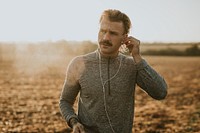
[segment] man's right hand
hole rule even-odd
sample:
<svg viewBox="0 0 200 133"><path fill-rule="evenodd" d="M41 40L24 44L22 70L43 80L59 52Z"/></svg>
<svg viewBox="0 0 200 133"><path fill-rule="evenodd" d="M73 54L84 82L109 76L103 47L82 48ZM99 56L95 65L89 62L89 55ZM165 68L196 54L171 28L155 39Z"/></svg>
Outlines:
<svg viewBox="0 0 200 133"><path fill-rule="evenodd" d="M73 133L85 133L84 128L84 126L75 118L71 118L70 120L70 124L73 129Z"/></svg>
<svg viewBox="0 0 200 133"><path fill-rule="evenodd" d="M77 123L73 125L73 133L85 133L85 131L83 125L78 122Z"/></svg>

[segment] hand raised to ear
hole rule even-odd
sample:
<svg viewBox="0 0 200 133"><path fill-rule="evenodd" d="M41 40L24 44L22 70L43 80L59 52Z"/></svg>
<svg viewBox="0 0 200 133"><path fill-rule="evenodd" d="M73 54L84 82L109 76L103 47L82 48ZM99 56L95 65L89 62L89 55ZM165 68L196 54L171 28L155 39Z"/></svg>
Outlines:
<svg viewBox="0 0 200 133"><path fill-rule="evenodd" d="M142 59L141 55L140 54L140 41L137 39L131 36L127 37L124 41L124 42L129 50L129 51L132 55L136 63L140 62Z"/></svg>

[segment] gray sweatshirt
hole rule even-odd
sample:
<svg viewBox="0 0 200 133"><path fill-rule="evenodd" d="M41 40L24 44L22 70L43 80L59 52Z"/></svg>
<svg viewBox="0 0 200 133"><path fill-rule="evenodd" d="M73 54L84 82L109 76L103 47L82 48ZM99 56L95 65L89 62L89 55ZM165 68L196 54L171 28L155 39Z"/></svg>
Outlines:
<svg viewBox="0 0 200 133"><path fill-rule="evenodd" d="M136 84L142 88L149 95L153 98L159 100L164 99L167 94L167 85L163 78L154 70L150 67L144 59L140 63L136 64L133 59L134 58L119 53L116 58L110 58L100 57L99 51L97 51L84 55L76 57L72 60L68 67L66 77L61 95L59 104L62 115L70 127L69 120L74 117L78 119L83 125L87 133L131 133L132 129L134 114L134 96L135 88ZM73 107L75 100L79 92L80 94L78 97L78 114L75 113Z"/></svg>

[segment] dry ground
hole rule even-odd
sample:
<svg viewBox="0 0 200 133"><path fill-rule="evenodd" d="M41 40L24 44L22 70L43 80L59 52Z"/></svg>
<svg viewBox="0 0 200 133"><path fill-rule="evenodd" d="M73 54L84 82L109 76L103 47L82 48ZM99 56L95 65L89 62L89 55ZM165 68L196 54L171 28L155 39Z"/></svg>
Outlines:
<svg viewBox="0 0 200 133"><path fill-rule="evenodd" d="M64 81L66 67L71 57L68 59L55 60L50 65L46 65L50 60L43 61L40 65L36 64L39 59L35 60L31 59L22 60L16 64L16 61L6 61L4 60L0 62L0 132L70 132L60 114L58 104L60 92ZM200 96L200 57L167 57L150 56L145 57L152 66L160 73L164 76L169 86L167 99L160 101L155 101L138 88L136 92L136 99L135 118L133 132L140 133L171 133L175 132L179 133L192 132L200 132L200 102L199 104Z"/></svg>

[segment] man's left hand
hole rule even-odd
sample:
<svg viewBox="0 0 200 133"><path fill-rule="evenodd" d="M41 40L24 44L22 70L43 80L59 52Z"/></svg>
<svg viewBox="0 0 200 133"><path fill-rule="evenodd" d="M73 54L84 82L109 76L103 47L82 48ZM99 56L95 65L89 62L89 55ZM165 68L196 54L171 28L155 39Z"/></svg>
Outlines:
<svg viewBox="0 0 200 133"><path fill-rule="evenodd" d="M136 63L140 62L142 59L141 55L140 54L140 41L137 39L131 36L130 36L128 37L124 40L124 41L126 45L129 50L129 51L132 55Z"/></svg>

